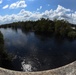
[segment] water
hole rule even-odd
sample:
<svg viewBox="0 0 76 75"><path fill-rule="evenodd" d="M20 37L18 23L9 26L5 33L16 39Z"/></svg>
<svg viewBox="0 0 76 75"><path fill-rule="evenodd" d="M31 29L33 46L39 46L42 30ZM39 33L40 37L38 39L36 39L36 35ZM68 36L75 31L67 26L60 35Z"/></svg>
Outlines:
<svg viewBox="0 0 76 75"><path fill-rule="evenodd" d="M9 28L5 29L1 28L0 30L3 34L5 43L5 48L8 52L13 54L14 55L11 66L13 66L8 69L10 69L18 71L27 71L25 72L30 71L28 72L33 71L40 71L47 70L55 68L62 66L63 66L76 60L76 40L70 41L67 39L63 39L52 37L50 37L42 35L38 35L33 32L28 32L21 29L15 29L17 30Z"/></svg>

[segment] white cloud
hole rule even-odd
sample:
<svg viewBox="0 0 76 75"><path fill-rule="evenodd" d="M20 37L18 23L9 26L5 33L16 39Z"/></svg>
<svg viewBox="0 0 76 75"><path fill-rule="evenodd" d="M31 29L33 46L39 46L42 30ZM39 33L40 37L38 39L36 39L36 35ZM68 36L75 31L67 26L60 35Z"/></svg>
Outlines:
<svg viewBox="0 0 76 75"><path fill-rule="evenodd" d="M42 9L42 6L40 6L40 9Z"/></svg>
<svg viewBox="0 0 76 75"><path fill-rule="evenodd" d="M37 11L41 10L42 8L42 7L41 5L38 9L37 7Z"/></svg>
<svg viewBox="0 0 76 75"><path fill-rule="evenodd" d="M9 7L9 5L5 5L2 9L5 9Z"/></svg>
<svg viewBox="0 0 76 75"><path fill-rule="evenodd" d="M0 5L3 1L4 0L0 0Z"/></svg>
<svg viewBox="0 0 76 75"><path fill-rule="evenodd" d="M57 9L54 11L58 12L62 12L65 13L66 12L70 12L72 10L68 9L67 9L59 5L58 5Z"/></svg>
<svg viewBox="0 0 76 75"><path fill-rule="evenodd" d="M56 10L51 10L53 9L49 10L45 10L47 11L41 13L36 11L36 12L25 11L25 9L22 9L18 14L14 14L10 15L0 16L0 24L2 24L14 22L21 21L34 20L34 21L39 19L42 18L49 18L51 20L56 19L54 18L60 19L64 19L70 22L71 23L72 23L76 24L76 12L71 12L71 10L63 7L59 5L58 6ZM41 6L40 8L42 8Z"/></svg>
<svg viewBox="0 0 76 75"><path fill-rule="evenodd" d="M27 6L27 5L24 0L19 0L21 1L18 1L14 3L13 3L8 7L11 9L22 8L28 7Z"/></svg>

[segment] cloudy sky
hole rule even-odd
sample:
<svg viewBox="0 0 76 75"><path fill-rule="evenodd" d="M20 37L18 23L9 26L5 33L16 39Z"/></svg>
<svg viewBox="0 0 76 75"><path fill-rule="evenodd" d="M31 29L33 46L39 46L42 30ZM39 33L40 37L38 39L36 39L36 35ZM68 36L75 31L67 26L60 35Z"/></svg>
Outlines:
<svg viewBox="0 0 76 75"><path fill-rule="evenodd" d="M33 20L37 20L43 17L44 18L48 18L52 20L56 18L59 19L63 19L67 20L71 23L72 23L76 24L76 0L0 0L0 25L2 24L14 22L21 21Z"/></svg>

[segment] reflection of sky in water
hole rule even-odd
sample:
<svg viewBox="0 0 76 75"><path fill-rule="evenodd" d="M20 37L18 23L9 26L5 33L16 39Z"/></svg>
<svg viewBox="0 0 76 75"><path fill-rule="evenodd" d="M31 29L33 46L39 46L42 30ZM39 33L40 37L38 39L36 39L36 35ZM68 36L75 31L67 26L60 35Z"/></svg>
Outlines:
<svg viewBox="0 0 76 75"><path fill-rule="evenodd" d="M8 28L6 29L0 29L1 32L3 33L5 42L5 47L7 51L14 54L15 55L13 59L14 59L12 63L13 65L13 69L17 70L30 71L45 70L54 68L64 65L73 61L76 60L76 40L72 41L68 41L67 39L63 40L59 39L60 38L56 39L53 37L50 38L50 37L36 35L32 32L27 32L29 33L24 32L20 29L17 29L16 31L12 29Z"/></svg>

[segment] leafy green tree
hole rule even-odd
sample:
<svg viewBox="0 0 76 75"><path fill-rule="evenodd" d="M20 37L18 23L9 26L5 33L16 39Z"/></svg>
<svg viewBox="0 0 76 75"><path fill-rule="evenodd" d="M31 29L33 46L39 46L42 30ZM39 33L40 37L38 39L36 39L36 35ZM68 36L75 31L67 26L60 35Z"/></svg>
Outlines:
<svg viewBox="0 0 76 75"><path fill-rule="evenodd" d="M68 37L74 39L76 38L76 32L74 31L72 31L68 33Z"/></svg>
<svg viewBox="0 0 76 75"><path fill-rule="evenodd" d="M4 51L4 39L2 33L0 31L0 67L6 67L4 66L6 62L9 63L7 62L11 62L12 58L12 56L7 53L5 49Z"/></svg>
<svg viewBox="0 0 76 75"><path fill-rule="evenodd" d="M72 30L72 29L68 22L63 20L56 20L55 23L55 34L57 35L66 36L68 32Z"/></svg>
<svg viewBox="0 0 76 75"><path fill-rule="evenodd" d="M27 21L23 22L25 21L20 22L16 22L9 24L1 25L0 27L7 28L7 27L17 30L17 28L21 28L23 32L24 30L25 32L28 31L33 31L38 33L42 33L43 34L44 32L45 35L48 34L48 32L51 36L51 32L53 34L54 33L58 36L67 37L68 36L68 32L69 34L73 29L71 28L75 25L69 23L69 22L64 20L60 20L54 19L54 21L48 19L42 18L40 20L34 21ZM74 29L75 33L76 31L75 32L76 29ZM1 41L2 41L2 40L1 39ZM46 33L46 34L45 34L45 33Z"/></svg>

